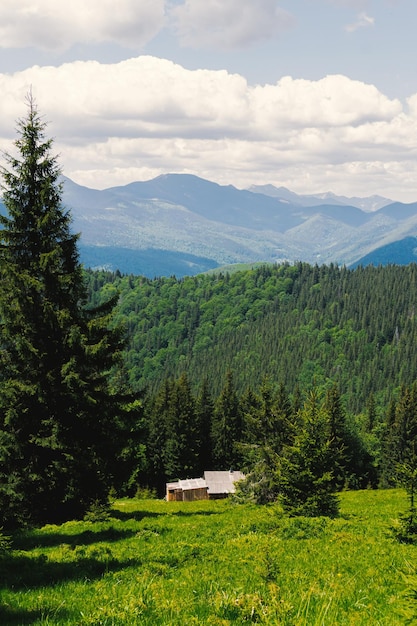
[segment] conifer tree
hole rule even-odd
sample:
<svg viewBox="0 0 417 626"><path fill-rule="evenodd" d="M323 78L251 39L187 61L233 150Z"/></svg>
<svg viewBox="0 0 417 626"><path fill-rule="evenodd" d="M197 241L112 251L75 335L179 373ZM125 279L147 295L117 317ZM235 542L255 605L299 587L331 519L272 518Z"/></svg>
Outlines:
<svg viewBox="0 0 417 626"><path fill-rule="evenodd" d="M212 468L211 430L214 410L214 405L209 388L207 379L205 379L202 384L196 403L196 413L198 421L198 425L200 436L200 448L197 467L199 475L202 475L204 471Z"/></svg>
<svg viewBox="0 0 417 626"><path fill-rule="evenodd" d="M316 390L314 388L307 399L301 412L302 426L295 436L294 443L286 448L281 460L280 489L283 505L291 514L311 516L335 516L338 512L339 504L334 483L332 471L334 467L334 451L331 444L329 417L319 401Z"/></svg>
<svg viewBox="0 0 417 626"><path fill-rule="evenodd" d="M168 477L173 478L192 477L198 468L199 438L198 425L196 415L195 402L187 376L184 372L173 385L170 396L167 420L167 437L165 447L165 470Z"/></svg>
<svg viewBox="0 0 417 626"><path fill-rule="evenodd" d="M374 394L371 392L368 398L367 403L366 410L367 408L366 417L366 428L367 432L371 433L374 429L376 424L377 415L376 414L376 404Z"/></svg>
<svg viewBox="0 0 417 626"><path fill-rule="evenodd" d="M232 372L229 370L226 375L226 380L223 388L216 402L213 420L212 430L213 452L214 462L216 465L216 469L233 469L240 466L241 460L241 456L237 448L237 443L240 439L242 430L242 419L240 402L236 390Z"/></svg>
<svg viewBox="0 0 417 626"><path fill-rule="evenodd" d="M390 464L395 476L396 469L396 465L409 461L410 457L414 457L414 451L417 447L417 382L410 387L402 386L399 397L395 407L395 416L390 415L386 436L389 449L385 453L390 455L391 462Z"/></svg>
<svg viewBox="0 0 417 626"><path fill-rule="evenodd" d="M166 451L169 428L169 415L174 386L174 382L167 378L161 386L155 397L147 402L148 432L148 437L146 454L148 465L148 484L157 489L158 494L163 494L167 478L166 463Z"/></svg>
<svg viewBox="0 0 417 626"><path fill-rule="evenodd" d="M238 497L261 504L275 501L278 497L280 485L279 480L280 456L284 447L290 444L293 439L293 428L291 422L291 406L284 385L280 385L276 394L270 381L266 376L261 385L258 400L247 405L247 410L245 414L246 434L246 440L242 446L242 450L246 457L245 469L246 477L238 486Z"/></svg>
<svg viewBox="0 0 417 626"><path fill-rule="evenodd" d="M394 455L394 447L396 443L396 399L392 398L389 404L385 421L385 427L381 439L381 486L385 488L395 486L395 478L397 461Z"/></svg>
<svg viewBox="0 0 417 626"><path fill-rule="evenodd" d="M120 332L108 330L114 303L110 302L95 310L86 311L86 292L77 247L78 236L70 231L71 219L61 202L60 170L56 157L51 155L52 140L44 138L46 125L41 118L33 98L28 95L28 115L18 122L18 138L15 142L16 156L5 155L7 167L2 169L3 193L6 215L1 216L0 251L0 494L1 524L8 526L61 520L82 515L94 500L104 501L116 469L119 438L123 425L122 409L118 398L109 391L109 373L117 361L122 345Z"/></svg>
<svg viewBox="0 0 417 626"><path fill-rule="evenodd" d="M334 485L337 490L344 488L364 488L370 484L375 486L376 476L373 457L369 453L359 432L348 420L342 401L338 386L334 384L326 393L324 408L328 415L330 448L333 454L334 465L332 470Z"/></svg>
<svg viewBox="0 0 417 626"><path fill-rule="evenodd" d="M341 489L345 484L348 477L347 467L350 461L349 438L349 434L347 430L345 413L342 406L340 395L337 385L333 385L326 393L325 406L329 420L329 430L330 446L333 452L334 458L333 476L334 484L337 489Z"/></svg>

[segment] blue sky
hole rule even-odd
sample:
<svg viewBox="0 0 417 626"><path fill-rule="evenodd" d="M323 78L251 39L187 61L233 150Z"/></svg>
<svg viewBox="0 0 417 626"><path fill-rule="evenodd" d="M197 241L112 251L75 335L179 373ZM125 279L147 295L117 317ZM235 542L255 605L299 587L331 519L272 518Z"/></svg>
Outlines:
<svg viewBox="0 0 417 626"><path fill-rule="evenodd" d="M25 95L30 87L49 125L64 173L80 184L100 188L148 179L167 172L192 173L223 184L233 184L241 188L256 184L283 185L299 193L333 192L350 196L379 194L406 202L417 201L417 59L416 48L417 2L413 0L117 0L73 0L65 4L56 0L2 0L0 8L0 149L11 150L16 118L25 115Z"/></svg>

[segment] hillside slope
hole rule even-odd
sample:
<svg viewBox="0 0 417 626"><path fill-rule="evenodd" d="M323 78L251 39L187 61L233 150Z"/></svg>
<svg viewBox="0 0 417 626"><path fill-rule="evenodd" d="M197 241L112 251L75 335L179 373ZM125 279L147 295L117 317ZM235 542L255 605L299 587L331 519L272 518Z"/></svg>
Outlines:
<svg viewBox="0 0 417 626"><path fill-rule="evenodd" d="M267 266L231 274L203 275L183 279L163 278L153 281L138 277L121 277L114 274L90 274L90 293L94 303L120 292L117 320L125 325L129 334L126 362L132 384L136 389L155 388L167 378L185 371L196 386L206 379L217 394L229 369L235 371L236 383L241 391L258 386L265 375L294 389L298 385L305 390L314 383L324 387L332 381L338 383L350 409L358 412L364 409L370 392L387 406L390 395L402 384L410 384L417 379L417 265L358 268L354 270L333 266L315 266L300 263L292 265Z"/></svg>

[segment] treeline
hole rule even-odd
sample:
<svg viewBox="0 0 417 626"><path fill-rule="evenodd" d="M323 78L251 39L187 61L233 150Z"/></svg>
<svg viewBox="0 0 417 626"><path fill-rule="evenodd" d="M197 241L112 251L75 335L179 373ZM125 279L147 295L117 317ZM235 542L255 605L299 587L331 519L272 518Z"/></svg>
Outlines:
<svg viewBox="0 0 417 626"><path fill-rule="evenodd" d="M241 497L263 504L287 495L292 507L297 500L295 493L299 492L299 505L303 504L303 497L312 497L316 490L330 498L328 511L321 503L319 514L331 514L333 493L343 489L390 487L398 483L398 467L405 463L417 464L417 384L402 387L385 412L377 414L372 395L363 414L355 416L347 412L337 385L333 384L326 391L313 388L303 391L297 387L289 392L285 386L266 377L259 385L239 393L236 388L233 373L228 371L218 395L212 396L206 380L194 393L186 373L175 379L167 379L155 393L146 395L136 407L137 418L135 435L132 439L130 453L126 450L126 458L130 458L131 468L130 478L123 488L125 494L134 495L136 488L148 487L163 495L166 482L180 478L200 477L207 469L239 469L247 473L247 480L241 487Z"/></svg>
<svg viewBox="0 0 417 626"><path fill-rule="evenodd" d="M265 375L291 389L297 387L326 389L334 383L338 385L348 411L356 414L365 412L368 398L372 395L378 411L384 410L402 385L411 385L417 377L416 307L417 299L417 265L361 268L352 270L334 265L318 266L299 263L264 266L256 269L228 274L199 275L178 280L173 277L153 279L103 272L88 272L89 298L95 305L119 293L115 322L125 327L128 338L125 361L129 383L136 392L146 390L156 391L165 380L186 373L194 391L206 379L213 394L219 393L228 370L233 370L236 388L241 393L260 384Z"/></svg>
<svg viewBox="0 0 417 626"><path fill-rule="evenodd" d="M142 445L140 457L131 478L130 490L140 485L154 488L159 494L163 493L166 482L174 479L201 476L207 469L242 469L249 474L254 469L263 485L261 498L274 499L274 488L264 486L271 478L271 467L282 454L302 434L305 421L303 416L312 395L316 398L316 404L325 415L320 435L326 441L333 440L332 447L340 451L336 470L332 467L336 487L363 488L369 485L377 487L379 472L376 449L380 449L378 435L384 427L379 422L371 425L369 420L355 421L344 410L338 391L333 387L322 397L316 389L304 395L297 389L290 395L283 384L276 385L266 377L258 388L248 389L241 395L236 389L233 373L228 371L218 396L213 397L205 380L195 394L185 373L177 379L167 379L156 393L144 398L139 439Z"/></svg>

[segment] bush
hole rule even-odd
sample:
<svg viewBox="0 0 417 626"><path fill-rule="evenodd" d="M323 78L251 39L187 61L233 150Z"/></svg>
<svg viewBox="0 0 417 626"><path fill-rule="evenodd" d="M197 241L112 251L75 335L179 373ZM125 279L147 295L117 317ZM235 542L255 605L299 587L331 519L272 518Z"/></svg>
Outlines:
<svg viewBox="0 0 417 626"><path fill-rule="evenodd" d="M399 519L396 522L391 528L392 533L394 537L398 542L403 543L412 544L417 543L417 525L416 512L409 510L406 514L400 515Z"/></svg>
<svg viewBox="0 0 417 626"><path fill-rule="evenodd" d="M4 555L8 552L10 551L11 546L11 542L9 537L5 535L4 536L3 530L4 529L0 528L0 557Z"/></svg>
<svg viewBox="0 0 417 626"><path fill-rule="evenodd" d="M135 498L141 500L156 499L157 495L156 490L148 487L145 487L139 486L136 491Z"/></svg>
<svg viewBox="0 0 417 626"><path fill-rule="evenodd" d="M111 517L110 513L111 509L109 503L104 503L100 501L94 501L91 505L84 517L84 521L95 522L102 522L109 521Z"/></svg>

